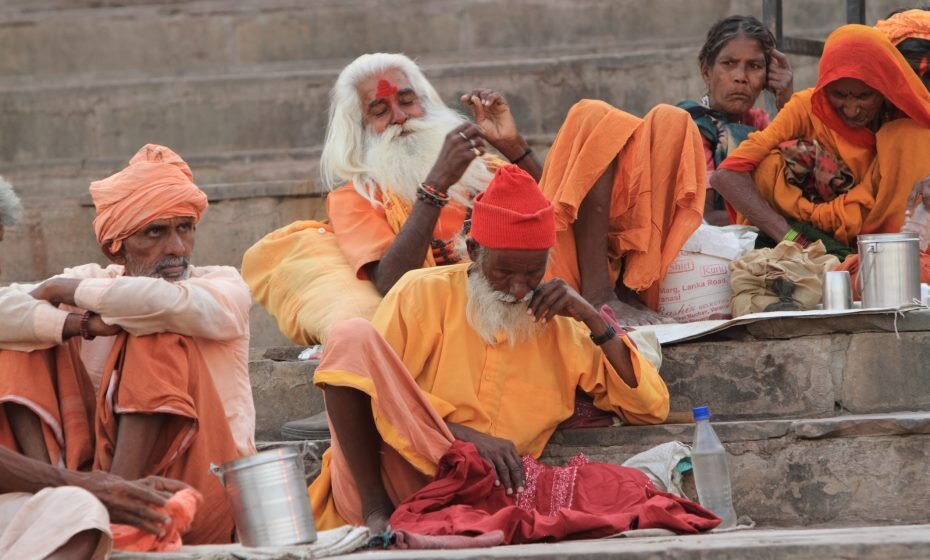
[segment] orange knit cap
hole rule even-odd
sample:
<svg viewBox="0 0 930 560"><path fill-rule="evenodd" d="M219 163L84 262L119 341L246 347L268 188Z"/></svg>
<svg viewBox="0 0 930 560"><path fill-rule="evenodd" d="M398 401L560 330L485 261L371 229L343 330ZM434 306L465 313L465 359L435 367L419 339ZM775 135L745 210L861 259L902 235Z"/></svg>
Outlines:
<svg viewBox="0 0 930 560"><path fill-rule="evenodd" d="M471 222L471 236L482 246L494 249L540 250L552 248L556 240L554 212L550 202L545 198L534 179L519 167L513 164L500 167L485 191L477 196L474 201Z"/></svg>
<svg viewBox="0 0 930 560"><path fill-rule="evenodd" d="M921 39L930 40L930 11L918 9L913 9L898 13L887 19L878 21L874 27L887 36L893 45L897 45L907 39Z"/></svg>
<svg viewBox="0 0 930 560"><path fill-rule="evenodd" d="M90 191L96 210L96 216L93 223L98 242L103 245L111 241L110 251L118 251L123 240L132 235L154 220L185 216L193 217L197 223L208 206L206 194L194 184L191 170L181 157L169 148L154 144L147 144L138 151L125 169L107 178L91 183Z"/></svg>

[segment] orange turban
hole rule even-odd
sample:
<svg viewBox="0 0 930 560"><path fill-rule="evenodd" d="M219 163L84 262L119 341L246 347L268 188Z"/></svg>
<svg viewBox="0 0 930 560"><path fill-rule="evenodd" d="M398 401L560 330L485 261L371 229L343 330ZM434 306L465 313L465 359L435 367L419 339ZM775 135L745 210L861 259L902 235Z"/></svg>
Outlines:
<svg viewBox="0 0 930 560"><path fill-rule="evenodd" d="M930 11L918 9L913 9L898 13L887 19L877 21L875 28L884 33L895 46L907 39L921 39L930 40Z"/></svg>
<svg viewBox="0 0 930 560"><path fill-rule="evenodd" d="M206 194L194 184L191 170L184 160L169 148L153 144L147 144L138 151L125 169L107 178L91 183L90 191L96 210L96 216L93 223L98 242L102 245L112 241L111 251L118 251L123 240L132 235L154 220L185 216L192 216L197 223L208 205Z"/></svg>

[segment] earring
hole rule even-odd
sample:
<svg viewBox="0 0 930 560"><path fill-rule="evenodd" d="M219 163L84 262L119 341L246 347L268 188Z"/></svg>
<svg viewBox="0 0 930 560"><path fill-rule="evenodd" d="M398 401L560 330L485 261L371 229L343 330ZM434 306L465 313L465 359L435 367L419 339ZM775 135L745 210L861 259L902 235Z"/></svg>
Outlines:
<svg viewBox="0 0 930 560"><path fill-rule="evenodd" d="M704 107L710 108L710 105L709 92L703 96L700 101L701 105L706 106Z"/></svg>

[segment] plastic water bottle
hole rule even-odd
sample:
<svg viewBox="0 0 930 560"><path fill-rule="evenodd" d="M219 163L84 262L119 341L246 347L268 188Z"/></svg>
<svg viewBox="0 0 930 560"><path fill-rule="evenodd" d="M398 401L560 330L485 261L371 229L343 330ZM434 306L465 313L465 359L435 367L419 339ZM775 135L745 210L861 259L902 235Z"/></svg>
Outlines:
<svg viewBox="0 0 930 560"><path fill-rule="evenodd" d="M731 484L728 470L726 452L709 421L711 415L708 406L693 408L693 417L696 423L696 431L693 444L692 459L695 480L700 504L723 520L718 528L728 528L736 525L736 515L732 502Z"/></svg>
<svg viewBox="0 0 930 560"><path fill-rule="evenodd" d="M925 251L930 243L930 215L924 205L922 200L918 198L914 205L907 209L905 216L905 222L901 229L901 232L913 233L918 235L919 239L919 246L921 251Z"/></svg>

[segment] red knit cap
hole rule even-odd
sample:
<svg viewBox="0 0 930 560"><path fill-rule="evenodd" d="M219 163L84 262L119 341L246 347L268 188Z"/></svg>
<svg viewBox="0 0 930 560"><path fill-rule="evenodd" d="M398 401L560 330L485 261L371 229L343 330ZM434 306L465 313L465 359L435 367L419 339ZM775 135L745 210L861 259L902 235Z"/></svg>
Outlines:
<svg viewBox="0 0 930 560"><path fill-rule="evenodd" d="M475 198L471 221L471 236L482 246L494 249L541 250L551 248L555 243L556 238L554 212L550 202L545 198L534 179L516 165L507 165L499 169L486 190Z"/></svg>

